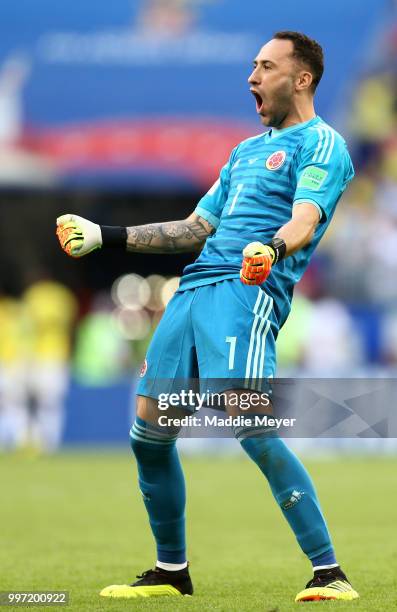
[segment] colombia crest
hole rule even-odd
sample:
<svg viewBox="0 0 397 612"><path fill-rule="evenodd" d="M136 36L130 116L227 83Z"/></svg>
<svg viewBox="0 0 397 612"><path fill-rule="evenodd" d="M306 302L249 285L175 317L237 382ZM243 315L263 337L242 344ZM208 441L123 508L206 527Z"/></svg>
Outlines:
<svg viewBox="0 0 397 612"><path fill-rule="evenodd" d="M286 152L282 150L273 153L268 157L265 164L267 169L272 170L276 170L280 168L284 163L286 158Z"/></svg>

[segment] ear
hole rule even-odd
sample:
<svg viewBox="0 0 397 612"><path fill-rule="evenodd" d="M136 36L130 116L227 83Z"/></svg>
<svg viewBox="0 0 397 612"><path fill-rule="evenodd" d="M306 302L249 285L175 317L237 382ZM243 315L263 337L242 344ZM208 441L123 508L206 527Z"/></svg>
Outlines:
<svg viewBox="0 0 397 612"><path fill-rule="evenodd" d="M310 89L311 86L313 81L313 75L309 72L305 70L303 70L298 73L296 80L295 87L296 85L296 90L303 90Z"/></svg>

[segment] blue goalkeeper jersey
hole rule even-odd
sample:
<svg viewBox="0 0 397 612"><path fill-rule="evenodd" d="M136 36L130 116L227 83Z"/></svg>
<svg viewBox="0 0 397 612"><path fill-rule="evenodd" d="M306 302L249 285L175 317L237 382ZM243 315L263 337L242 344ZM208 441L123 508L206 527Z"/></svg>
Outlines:
<svg viewBox="0 0 397 612"><path fill-rule="evenodd" d="M204 248L194 263L185 267L179 287L181 291L231 278L238 278L242 260L242 251L247 244L254 241L265 243L270 241L279 229L291 219L293 206L307 201L316 206L319 212L320 220L312 240L307 246L274 265L264 287L274 300L274 310L280 328L288 316L294 286L302 276L318 243L329 225L339 199L354 175L354 170L344 139L318 116L309 121L280 130L272 129L263 134L243 141L232 152L228 162L222 169L219 178L208 192L198 203L195 212L216 228L215 233L207 238Z"/></svg>

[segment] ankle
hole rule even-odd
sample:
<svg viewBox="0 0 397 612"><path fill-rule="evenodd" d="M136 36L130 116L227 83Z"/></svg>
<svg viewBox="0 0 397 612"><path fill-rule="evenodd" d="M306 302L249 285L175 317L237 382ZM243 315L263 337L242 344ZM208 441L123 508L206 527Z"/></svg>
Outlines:
<svg viewBox="0 0 397 612"><path fill-rule="evenodd" d="M189 566L188 565L187 561L180 563L172 563L162 562L157 560L156 564L156 568L162 569L164 571L169 571L171 572L176 571L180 571L187 568Z"/></svg>

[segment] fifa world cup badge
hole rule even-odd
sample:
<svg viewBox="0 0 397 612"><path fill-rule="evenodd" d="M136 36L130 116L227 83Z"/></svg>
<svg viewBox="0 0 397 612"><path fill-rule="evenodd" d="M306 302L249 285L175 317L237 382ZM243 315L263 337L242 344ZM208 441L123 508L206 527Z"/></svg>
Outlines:
<svg viewBox="0 0 397 612"><path fill-rule="evenodd" d="M141 367L139 375L140 377L144 377L146 373L147 369L147 362L146 357Z"/></svg>
<svg viewBox="0 0 397 612"><path fill-rule="evenodd" d="M286 158L286 152L282 150L275 152L268 157L266 161L266 168L270 170L276 170L280 168L284 163Z"/></svg>

